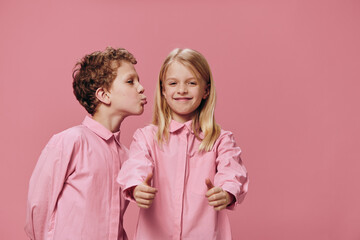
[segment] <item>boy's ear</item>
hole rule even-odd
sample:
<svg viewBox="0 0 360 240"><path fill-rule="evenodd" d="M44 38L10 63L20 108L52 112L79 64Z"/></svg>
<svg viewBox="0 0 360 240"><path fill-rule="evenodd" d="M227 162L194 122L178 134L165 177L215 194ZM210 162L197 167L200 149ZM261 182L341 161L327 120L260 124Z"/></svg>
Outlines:
<svg viewBox="0 0 360 240"><path fill-rule="evenodd" d="M111 103L109 94L110 94L107 90L102 87L101 87L97 89L95 93L96 98L101 102L108 105L109 104Z"/></svg>

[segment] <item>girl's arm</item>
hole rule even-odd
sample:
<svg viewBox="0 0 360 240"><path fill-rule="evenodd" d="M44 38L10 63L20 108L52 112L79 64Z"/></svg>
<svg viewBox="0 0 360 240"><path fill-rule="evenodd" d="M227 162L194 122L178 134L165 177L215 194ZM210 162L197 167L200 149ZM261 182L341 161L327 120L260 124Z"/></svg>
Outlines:
<svg viewBox="0 0 360 240"><path fill-rule="evenodd" d="M151 182L153 175L153 173L150 173L142 184L136 186L133 191L132 195L136 202L139 207L147 209L148 208L151 206L157 192L157 189L152 187L151 186Z"/></svg>
<svg viewBox="0 0 360 240"><path fill-rule="evenodd" d="M208 177L205 181L205 183L207 186L208 190L206 194L207 199L208 197L209 205L213 207L214 207L214 209L218 211L224 209L228 206L234 203L235 199L235 197L230 193L224 190L220 187L215 187L211 181Z"/></svg>
<svg viewBox="0 0 360 240"><path fill-rule="evenodd" d="M216 161L217 167L217 171L214 178L214 182L215 186L219 187L227 193L232 195L234 198L233 202L238 204L242 202L247 192L248 186L249 181L247 171L240 157L241 151L237 145L234 138L232 133L227 131L223 131L219 138L216 146L217 156ZM233 209L234 205L231 201L228 209Z"/></svg>
<svg viewBox="0 0 360 240"><path fill-rule="evenodd" d="M156 193L156 189L151 187L151 182L153 171L154 166L149 143L147 142L148 136L141 130L143 129L138 129L134 134L132 143L131 143L128 160L126 160L122 166L118 176L117 180L121 187L124 195L126 199L131 200L135 200L140 207L146 208L150 207L151 203L154 198Z"/></svg>

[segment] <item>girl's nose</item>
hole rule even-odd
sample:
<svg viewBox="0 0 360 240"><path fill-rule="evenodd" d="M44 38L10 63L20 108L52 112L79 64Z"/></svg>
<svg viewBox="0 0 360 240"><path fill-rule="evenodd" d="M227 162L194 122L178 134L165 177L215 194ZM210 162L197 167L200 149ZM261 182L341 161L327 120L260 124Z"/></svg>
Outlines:
<svg viewBox="0 0 360 240"><path fill-rule="evenodd" d="M182 84L180 86L179 84L178 91L179 94L183 94L187 93L187 89L186 85Z"/></svg>

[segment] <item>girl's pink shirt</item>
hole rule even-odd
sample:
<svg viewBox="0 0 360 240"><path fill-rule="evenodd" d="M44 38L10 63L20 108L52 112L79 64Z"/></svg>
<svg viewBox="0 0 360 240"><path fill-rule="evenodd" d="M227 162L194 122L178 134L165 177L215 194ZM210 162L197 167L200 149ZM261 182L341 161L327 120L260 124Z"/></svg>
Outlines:
<svg viewBox="0 0 360 240"><path fill-rule="evenodd" d="M27 216L25 230L29 238L38 240L49 239L53 240L76 239L97 240L102 239L114 240L127 239L122 223L122 218L128 203L120 194L120 187L116 180L121 164L128 156L128 151L119 141L121 132L113 133L91 118L87 116L81 125L73 127L53 136L42 152L30 180L27 207Z"/></svg>
<svg viewBox="0 0 360 240"><path fill-rule="evenodd" d="M149 209L140 209L138 224L134 239L144 240L159 239L191 239L202 240L217 239L222 240L231 239L231 232L226 210L216 211L209 205L205 194L208 190L204 180L209 177L215 186L219 186L230 193L236 198L236 202L227 209L231 209L243 200L248 188L248 177L247 172L240 158L241 149L236 145L231 132L222 130L212 150L208 152L199 152L198 149L201 142L196 138L191 128L191 121L182 124L173 120L170 125L170 135L169 142L163 144L161 148L155 141L157 129L155 125L150 125L135 132L133 141L130 148L129 159L124 163L117 179L121 186L126 198L132 200L132 196L129 196L129 188L133 187L142 183L150 172L154 173L152 184L158 191L152 205Z"/></svg>

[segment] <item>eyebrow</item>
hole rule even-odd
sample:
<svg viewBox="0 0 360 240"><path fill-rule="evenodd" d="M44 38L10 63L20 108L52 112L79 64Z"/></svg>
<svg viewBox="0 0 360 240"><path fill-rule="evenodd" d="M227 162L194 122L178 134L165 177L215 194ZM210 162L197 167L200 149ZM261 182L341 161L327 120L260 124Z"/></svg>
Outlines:
<svg viewBox="0 0 360 240"><path fill-rule="evenodd" d="M177 78L173 77L168 77L170 78L166 78L165 81L172 80L179 80ZM199 80L195 77L193 77L185 79L185 81L194 80Z"/></svg>
<svg viewBox="0 0 360 240"><path fill-rule="evenodd" d="M135 73L131 73L125 76L126 80L128 78L137 78L139 82L140 80L139 76Z"/></svg>

